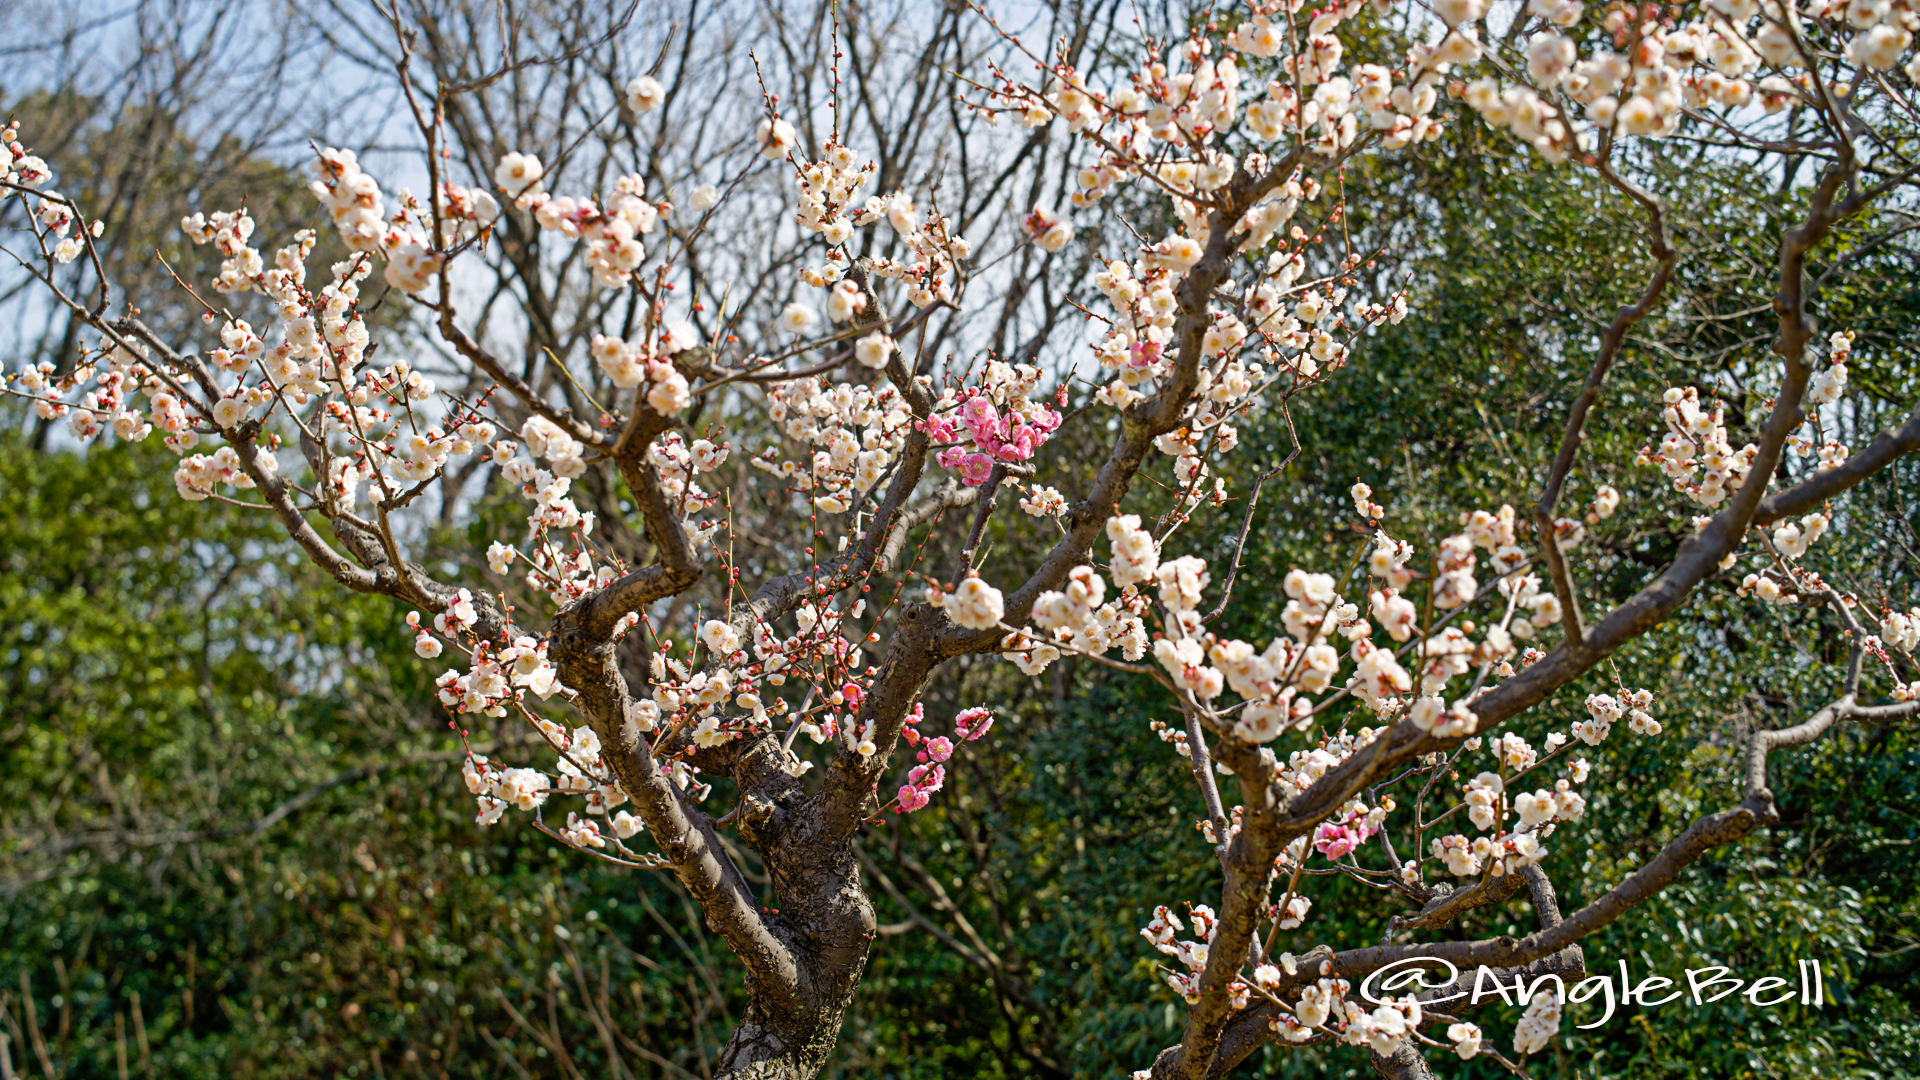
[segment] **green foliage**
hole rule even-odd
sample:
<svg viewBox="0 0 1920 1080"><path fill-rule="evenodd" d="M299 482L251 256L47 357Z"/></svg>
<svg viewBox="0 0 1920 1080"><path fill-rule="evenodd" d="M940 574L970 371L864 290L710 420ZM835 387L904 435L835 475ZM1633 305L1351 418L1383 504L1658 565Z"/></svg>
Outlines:
<svg viewBox="0 0 1920 1080"><path fill-rule="evenodd" d="M39 1072L25 1007L31 996L49 1060L59 1076L114 1076L116 1054L149 1059L154 1077L501 1075L507 1058L538 1075L606 1074L608 1053L584 1010L591 999L619 1018L629 1061L650 1053L690 1070L724 1041L743 989L678 892L662 875L577 861L528 828L481 830L472 823L451 737L431 707L430 688L396 612L383 603L344 598L315 577L259 517L177 498L166 479L169 461L137 446L41 455L14 447L0 457L10 513L0 520L0 685L6 689L0 824L7 903L0 911L0 967L20 980L1 989L14 1068ZM472 733L476 744L521 738L505 731Z"/></svg>

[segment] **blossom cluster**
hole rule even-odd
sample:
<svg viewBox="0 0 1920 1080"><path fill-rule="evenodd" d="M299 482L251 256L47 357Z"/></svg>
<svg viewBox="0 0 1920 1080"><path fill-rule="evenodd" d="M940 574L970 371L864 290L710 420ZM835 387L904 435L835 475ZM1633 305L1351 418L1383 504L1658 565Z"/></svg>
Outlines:
<svg viewBox="0 0 1920 1080"><path fill-rule="evenodd" d="M1649 713L1654 697L1651 691L1641 689L1617 694L1594 694L1587 697L1584 703L1589 715L1588 720L1578 721L1571 728L1574 737L1589 745L1598 745L1608 738L1613 723L1625 717L1631 730L1638 734L1652 737L1661 733L1662 727Z"/></svg>
<svg viewBox="0 0 1920 1080"><path fill-rule="evenodd" d="M613 335L595 334L591 339L590 352L595 362L615 388L639 390L639 397L654 411L664 416L672 416L684 410L691 401L690 387L685 375L674 366L672 357L698 346L697 334L691 325L682 319L664 323L658 333L636 340L626 340Z"/></svg>
<svg viewBox="0 0 1920 1080"><path fill-rule="evenodd" d="M1285 4L1264 0L1251 4L1251 16L1217 41L1198 34L1161 54L1151 51L1137 70L1125 74L1111 91L1093 86L1069 64L1054 64L1051 87L1041 92L1006 78L979 108L993 118L1010 114L1031 128L1062 120L1069 130L1102 150L1101 158L1079 171L1075 207L1090 205L1142 162L1155 159L1168 173L1163 184L1197 193L1217 190L1233 175L1235 161L1218 147L1219 136L1234 130L1259 146L1296 138L1317 154L1332 157L1354 145L1364 127L1391 149L1438 136L1443 126L1430 115L1438 100L1437 85L1455 59L1449 55L1417 54L1419 60L1400 72L1364 63L1342 74L1345 45L1334 32L1363 9L1362 0L1346 0L1319 10L1297 29ZM1258 60L1279 59L1279 77L1268 81L1264 98L1243 102L1244 68ZM1164 160L1156 152L1156 143L1174 152Z"/></svg>
<svg viewBox="0 0 1920 1080"><path fill-rule="evenodd" d="M1887 647L1906 653L1912 653L1920 648L1920 607L1907 612L1889 611L1881 622L1881 639Z"/></svg>
<svg viewBox="0 0 1920 1080"><path fill-rule="evenodd" d="M1798 432L1788 441L1789 448L1797 454L1815 457L1815 471L1826 471L1842 464L1848 457L1848 448L1829 434L1822 408L1838 401L1847 387L1849 376L1848 362L1851 358L1855 336L1850 330L1830 334L1827 344L1827 365L1812 374L1806 392L1811 432ZM1817 349L1809 346L1809 363L1815 362Z"/></svg>
<svg viewBox="0 0 1920 1080"><path fill-rule="evenodd" d="M946 392L920 426L940 449L935 458L940 466L957 472L964 484L975 487L985 482L994 465L1026 462L1048 441L1063 419L1060 413L1032 400L1031 396L1043 373L1029 364L1009 365L996 360L989 363L981 386Z"/></svg>
<svg viewBox="0 0 1920 1080"><path fill-rule="evenodd" d="M14 194L46 184L53 178L46 161L32 154L20 141L17 121L0 127L0 183L13 186L0 188L0 202ZM72 263L85 249L86 242L74 229L76 219L72 206L57 193L47 192L38 199L34 215L45 230L42 240L43 250L48 239L54 241L49 253L54 262L61 264ZM91 235L99 237L103 223L95 222Z"/></svg>
<svg viewBox="0 0 1920 1080"><path fill-rule="evenodd" d="M852 150L836 139L828 139L818 160L798 167L795 179L797 192L796 221L803 229L819 235L832 247L841 247L852 237L856 223L869 224L885 212L899 211L902 222L910 222L911 204L903 201L898 205L853 205L857 191L871 180L876 170L871 162L855 167L856 157Z"/></svg>
<svg viewBox="0 0 1920 1080"><path fill-rule="evenodd" d="M557 196L539 189L538 178L544 175L537 158L508 154L496 169L496 183L513 198L515 207L531 211L535 224L542 230L583 242L583 256L595 282L605 288L628 286L647 255L641 237L651 233L673 210L672 204L645 199L645 178L637 174L624 174L614 179L611 195L601 205L588 197ZM531 177L535 183L521 187Z"/></svg>
<svg viewBox="0 0 1920 1080"><path fill-rule="evenodd" d="M1688 117L1724 110L1728 115L1756 106L1771 114L1819 99L1809 58L1821 55L1803 48L1802 35L1822 23L1841 42L1845 61L1864 75L1893 68L1910 49L1919 18L1903 5L1818 0L1799 6L1777 0L1717 0L1700 6L1692 19L1640 17L1633 8L1610 7L1599 21L1611 41L1581 53L1580 42L1606 39L1562 32L1583 21L1584 7L1578 0L1530 0L1526 13L1544 20L1524 41L1528 82L1505 82L1491 75L1467 83L1461 96L1487 123L1508 129L1550 161L1564 161L1599 136L1673 136ZM1433 7L1449 31L1435 49L1464 64L1484 52L1474 24L1487 16L1488 0L1448 0ZM1908 74L1920 73L1920 57L1907 63Z"/></svg>
<svg viewBox="0 0 1920 1080"><path fill-rule="evenodd" d="M195 501L282 482L272 417L282 414L301 430L315 462L317 496L329 513L353 513L362 500L360 488L371 481L376 502L393 504L406 490L433 479L453 456L467 456L493 443L497 429L469 404L441 393L432 381L403 359L379 368L366 367L371 339L361 308L361 285L373 271L373 254L386 254L390 283L405 244L425 243L405 222L419 215L411 199L389 220L378 186L346 151L323 150L318 158L316 192L329 205L344 239L358 252L314 282L308 265L317 237L304 230L269 258L253 245L254 221L244 210L191 215L182 221L183 232L195 243L212 245L223 259L213 287L226 293L256 293L268 301L272 324L258 328L236 315L208 316L219 324L219 346L208 351L195 374L153 359L146 344L109 333L90 358L56 381L49 365L31 367L9 380L44 419L66 417L71 435L84 442L111 431L119 439L138 442L157 430L180 461L173 478L182 497ZM451 200L485 218L486 200L449 188ZM192 453L209 434L225 442L211 453Z"/></svg>
<svg viewBox="0 0 1920 1080"><path fill-rule="evenodd" d="M873 386L850 383L831 383L816 376L777 384L768 391L767 415L785 437L811 449L797 461L776 444L751 457L752 466L787 481L793 490L810 499L815 509L824 514L844 514L861 502L892 470L915 420L898 390L891 385Z"/></svg>
<svg viewBox="0 0 1920 1080"><path fill-rule="evenodd" d="M1142 617L1147 608L1147 599L1136 591L1131 596L1124 593L1112 603L1106 602L1106 583L1092 567L1077 567L1069 573L1064 591L1045 591L1035 600L1033 621L1063 647L1102 654L1118 647L1129 662L1143 658L1148 648L1148 634Z"/></svg>
<svg viewBox="0 0 1920 1080"><path fill-rule="evenodd" d="M1237 432L1226 418L1278 373L1304 383L1346 363L1352 336L1365 326L1402 320L1406 313L1404 296L1387 305L1361 304L1348 308L1349 289L1343 285L1299 282L1306 263L1298 252L1274 251L1233 310L1211 304L1202 341L1198 412L1181 430L1163 437L1157 448L1186 462L1175 473L1184 486L1200 482L1199 456L1209 451L1230 452L1237 444ZM1183 277L1203 257L1209 238L1205 216L1197 213L1185 231L1143 248L1134 262L1112 260L1095 274L1094 283L1112 307L1105 334L1092 344L1096 360L1111 377L1096 394L1096 400L1123 409L1145 399L1151 383L1174 373L1174 333L1184 308L1176 292ZM1308 178L1280 184L1270 205L1286 210L1274 224L1284 222L1302 198L1318 193L1319 187ZM1243 245L1256 248L1268 241L1253 227Z"/></svg>
<svg viewBox="0 0 1920 1080"><path fill-rule="evenodd" d="M1302 1043L1320 1034L1329 1034L1343 1044L1361 1047L1380 1055L1391 1055L1411 1040L1423 1020L1423 1013L1416 996L1389 1000L1373 1006L1350 997L1351 985L1344 979L1324 976L1304 986L1290 1012L1277 1015L1269 1022L1272 1030L1287 1042ZM1285 955L1280 966L1264 965L1255 971L1256 983L1278 984L1281 969L1296 969L1297 962L1289 955Z"/></svg>
<svg viewBox="0 0 1920 1080"><path fill-rule="evenodd" d="M497 823L509 808L530 813L541 811L552 796L581 796L586 818L571 810L561 836L576 848L606 848L610 832L618 842L633 837L643 826L628 811L612 812L629 800L603 761L598 737L589 726L569 728L550 720L537 720L535 725L557 757L557 766L552 773L528 767L509 767L470 751L463 767L464 784L477 803L476 823L485 826ZM604 827L591 818L611 816Z"/></svg>
<svg viewBox="0 0 1920 1080"><path fill-rule="evenodd" d="M1670 388L1664 395L1665 407L1661 415L1669 430L1657 450L1642 448L1639 462L1658 466L1681 492L1705 507L1716 508L1744 481L1759 448L1750 442L1736 452L1730 447L1724 422L1724 407L1717 404L1704 409L1695 388Z"/></svg>
<svg viewBox="0 0 1920 1080"><path fill-rule="evenodd" d="M972 256L972 246L943 214L922 212L906 190L872 196L856 206L856 193L876 171L871 162L855 167L856 154L834 138L822 146L819 160L801 161L791 123L769 118L760 131L763 158L787 158L793 163L796 188L795 221L802 229L820 236L829 246L824 265L803 267L799 279L808 286L829 289L828 310L833 323L847 322L875 301L874 286L881 279L899 284L911 304L919 309L953 301L959 268ZM845 248L856 230L884 220L903 248L900 256L877 255L863 259L864 283L848 277L854 261ZM882 330L863 338L860 363L873 368L883 367L893 344ZM795 335L812 329L818 319L810 306L797 301L782 312L782 328Z"/></svg>
<svg viewBox="0 0 1920 1080"><path fill-rule="evenodd" d="M18 124L15 120L0 128L0 179L8 183L30 188L37 187L52 180L52 174L46 162L33 154L20 142Z"/></svg>
<svg viewBox="0 0 1920 1080"><path fill-rule="evenodd" d="M1887 610L1879 625L1880 634L1863 643L1871 655L1888 670L1893 685L1891 695L1896 702L1920 701L1920 678L1903 682L1892 653L1903 654L1910 662L1920 650L1920 606L1905 612Z"/></svg>
<svg viewBox="0 0 1920 1080"><path fill-rule="evenodd" d="M378 180L361 168L354 152L330 147L321 150L314 165L315 177L308 189L329 212L344 244L354 252L378 253L387 260L383 276L389 285L408 293L421 293L438 275L445 262L447 247L492 226L502 212L499 203L486 190L443 183L435 194L435 205L429 214L411 194L402 191L399 209L389 216ZM258 273L258 256L229 250L225 242L220 247L230 258L216 287L228 292L244 290ZM220 215L208 224L198 214L183 221L183 229L199 243L222 233ZM441 232L437 241L429 232L437 220Z"/></svg>
<svg viewBox="0 0 1920 1080"><path fill-rule="evenodd" d="M1410 716L1420 728L1443 735L1472 731L1474 720L1463 698L1449 705L1442 694L1451 681L1478 666L1510 675L1517 644L1560 619L1559 601L1532 575L1520 574L1530 559L1517 544L1513 508L1462 515L1464 531L1442 540L1439 571L1430 587L1434 607L1442 613L1470 603L1479 595L1477 550L1488 550L1507 612L1476 641L1461 626L1443 626L1420 642L1418 684L1400 660L1419 633L1417 605L1398 591L1414 580L1406 565L1413 548L1378 529L1366 565L1384 584L1368 593L1368 611L1398 648L1379 645L1359 605L1344 599L1334 576L1295 569L1282 578L1284 635L1263 648L1208 632L1199 608L1211 578L1206 561L1192 555L1163 559L1158 543L1135 515L1109 519L1110 573L1119 595L1108 597L1106 579L1092 566L1073 570L1065 590L1043 593L1033 606L1034 627L1023 628L1002 643L1009 657L1031 674L1063 650L1098 655L1120 646L1131 661L1145 655L1147 607L1158 598L1162 630L1150 648L1172 687L1205 708L1220 707L1236 735L1253 743L1271 742L1290 726L1310 721L1319 694L1353 695L1383 717ZM1004 596L974 571L949 590L935 586L929 595L959 625L982 630L998 625L1004 613ZM1228 690L1242 700L1231 707L1219 701ZM1337 681L1344 662L1354 665L1344 684Z"/></svg>
<svg viewBox="0 0 1920 1080"><path fill-rule="evenodd" d="M984 707L974 707L961 712L954 717L955 736L951 739L944 736L924 737L910 724L903 729L903 736L917 745L916 764L909 769L906 782L899 790L893 804L897 813L909 813L925 808L933 795L945 785L945 762L950 759L957 746L956 742L976 741L985 735L993 724L992 711ZM910 720L917 720L922 714L921 706L917 704Z"/></svg>
<svg viewBox="0 0 1920 1080"><path fill-rule="evenodd" d="M1572 788L1589 774L1584 758L1570 763L1552 787L1518 792L1512 782L1533 771L1542 759L1518 734L1510 733L1493 742L1500 764L1515 771L1505 778L1497 771L1483 771L1465 784L1461 803L1471 824L1485 835L1471 837L1456 833L1432 839L1429 853L1455 877L1478 877L1487 872L1497 877L1543 859L1548 852L1541 842L1553 833L1556 822L1579 820L1586 811L1586 798ZM1565 744L1563 736L1549 737L1548 757ZM1517 820L1517 827L1509 829L1506 823Z"/></svg>
<svg viewBox="0 0 1920 1080"><path fill-rule="evenodd" d="M707 655L703 667L671 655L671 641L653 653L648 695L634 705L637 730L661 743L683 731L694 748L714 747L752 732L766 731L792 708L778 690L794 677L814 686L836 684L819 707L794 714L789 723L817 743L833 741L865 756L876 754L877 721L859 719L873 669L863 667L863 652L848 640L851 621L863 616L864 600L845 611L805 603L795 612L797 632L784 638L765 623L753 623L747 636L727 621L712 618L700 626L696 639ZM559 759L555 771L503 768L473 754L467 768L469 790L478 798L480 824L493 824L508 807L537 811L551 794L584 794L588 815L605 815L627 799L600 757L599 742L588 727L568 731L528 710L529 696L572 695L557 683L545 642L522 636L505 649L491 649L472 632L478 615L464 590L447 611L426 624L417 613L408 617L428 658L440 655L442 638L457 643L474 661L469 671L449 670L439 678L440 700L452 711L501 715L517 709L544 733ZM994 724L987 708L965 709L954 718L954 736L926 737L917 729L924 712L916 703L902 731L903 737L918 748L918 759L893 806L901 813L922 809L945 782L945 764L959 743L981 739ZM558 835L576 847L602 848L611 836L625 841L641 829L640 821L622 812L605 827L573 815ZM690 761L675 759L664 762L674 783L699 799L709 791ZM797 777L812 765L789 751L785 767Z"/></svg>

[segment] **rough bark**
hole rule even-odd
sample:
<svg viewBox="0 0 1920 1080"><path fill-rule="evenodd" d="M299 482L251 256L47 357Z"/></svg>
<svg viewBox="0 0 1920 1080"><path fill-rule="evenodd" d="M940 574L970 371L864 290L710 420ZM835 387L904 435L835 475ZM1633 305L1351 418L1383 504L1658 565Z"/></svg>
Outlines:
<svg viewBox="0 0 1920 1080"><path fill-rule="evenodd" d="M1407 1042L1398 1047L1392 1054L1383 1056L1377 1052L1370 1052L1370 1061L1375 1075L1383 1080L1433 1080L1433 1074L1423 1057L1413 1043Z"/></svg>

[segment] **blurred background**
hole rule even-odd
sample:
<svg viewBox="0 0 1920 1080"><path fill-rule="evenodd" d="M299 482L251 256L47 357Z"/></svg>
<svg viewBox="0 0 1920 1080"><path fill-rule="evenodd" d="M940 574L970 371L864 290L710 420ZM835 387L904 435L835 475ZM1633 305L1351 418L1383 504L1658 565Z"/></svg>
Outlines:
<svg viewBox="0 0 1920 1080"><path fill-rule="evenodd" d="M154 443L75 448L62 429L4 402L0 427L0 1042L18 1077L706 1077L745 1000L740 972L668 875L596 864L513 822L478 829L459 774L461 753L397 610L319 580L269 519L173 494L171 455ZM954 664L930 694L929 715L994 701L1003 723L957 762L933 806L864 839L865 869L884 926L827 1075L874 1077L1110 1077L1142 1066L1177 1036L1175 1004L1138 932L1157 903L1209 902L1218 886L1190 776L1148 722L1175 714L1153 685L1069 660L1028 681L1006 664ZM1466 510L1531 499L1600 324L1639 288L1647 266L1640 219L1585 171L1543 167L1468 116L1418 154L1367 158L1344 177L1357 247L1379 251L1375 280L1408 285L1416 316L1373 335L1323 388L1248 419L1225 473L1236 496L1300 440L1302 454L1263 488L1227 633L1266 640L1284 602L1272 585L1291 566L1330 571L1364 538L1334 530L1352 482L1363 479L1424 551ZM942 2L647 4L398 0L398 20L417 29L411 80L474 86L447 118L471 178L506 149L536 150L584 186L632 170L661 185L735 181L740 226L702 251L715 281L736 275L751 318L770 318L805 251L782 229L784 177L744 154L761 99L748 49L795 114L826 123L817 96L837 30L853 146L883 164L877 191L917 185L985 251L1027 207L1070 190L1064 137L980 130L951 104L956 76L1000 48L981 19ZM302 185L312 141L354 147L390 189L423 180L388 13L360 0L299 4L137 0L118 6L0 2L0 110L106 226L108 272L153 325L205 335L158 255L193 280L209 269L177 231L182 214L246 204L267 240L322 223ZM1600 1029L1569 1032L1535 1063L1535 1077L1920 1077L1920 766L1911 729L1853 727L1772 761L1782 824L1697 864L1658 902L1586 943L1589 969L1669 975L1717 963L1754 977L1821 960L1829 1005L1626 1008ZM1536 743L1617 676L1660 694L1658 740L1620 735L1596 754L1588 818L1549 845L1563 906L1595 897L1699 814L1729 805L1746 732L1797 721L1831 694L1844 652L1830 618L1736 598L1737 573L1701 590L1684 619L1533 714L1520 729ZM1772 245L1802 199L1807 172L1759 177L1736 161L1677 143L1646 148L1635 168L1668 195L1681 266L1669 304L1633 332L1569 501L1611 482L1638 508L1592 530L1582 565L1596 603L1625 597L1674 551L1686 513L1655 470L1634 466L1667 385L1710 384L1739 413L1765 389ZM1859 447L1920 388L1920 271L1899 210L1837 238L1815 263L1816 307L1827 328L1858 332L1844 440ZM1010 258L984 314L938 331L952 346L1071 364L1088 272L1123 229L1082 216L1082 238L1058 259ZM509 219L471 309L530 357L570 354L623 303L567 278L560 251ZM1848 496L1819 555L1826 576L1907 607L1920 597L1920 463L1908 459ZM1005 12L1008 28L1063 44L1087 71L1112 63L1133 23L1178 31L1184 7L1048 0ZM0 362L71 365L82 336L0 255ZM518 513L476 483L415 523L434 560L480 573L484 545ZM1377 941L1394 906L1346 880L1323 879L1292 949ZM1352 1050L1268 1051L1243 1066L1244 1075L1356 1077L1367 1067ZM1036 478L1071 492L1104 433L1068 427ZM1186 550L1219 558L1245 513L1238 500L1183 527ZM679 100L641 121L614 106L620 83L654 69ZM992 518L997 557L1019 563L1049 539L1019 514ZM1525 932L1533 915L1522 905L1469 915L1470 933ZM397 306L382 311L390 347L434 355ZM512 757L518 731L474 730L475 749ZM1441 1077L1492 1077L1488 1062L1434 1061ZM0 247L20 235L17 199L0 207ZM1116 195L1111 221L1165 212ZM937 567L959 546L948 526L926 548ZM1517 1012L1480 1019L1504 1043Z"/></svg>

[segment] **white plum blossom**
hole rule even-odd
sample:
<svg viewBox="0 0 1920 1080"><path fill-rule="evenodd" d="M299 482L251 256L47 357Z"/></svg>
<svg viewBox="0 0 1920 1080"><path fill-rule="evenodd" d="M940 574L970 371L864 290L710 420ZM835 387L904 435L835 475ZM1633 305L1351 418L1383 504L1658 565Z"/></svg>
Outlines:
<svg viewBox="0 0 1920 1080"><path fill-rule="evenodd" d="M1002 594L984 581L976 572L970 572L953 591L944 595L941 604L955 624L968 629L983 630L997 626L1005 611Z"/></svg>
<svg viewBox="0 0 1920 1080"><path fill-rule="evenodd" d="M647 75L641 75L628 82L625 88L625 99L628 108L637 113L651 112L662 104L666 95L665 87L656 79Z"/></svg>
<svg viewBox="0 0 1920 1080"><path fill-rule="evenodd" d="M1539 1052L1558 1031L1562 1011L1560 997L1553 989L1537 989L1534 993L1531 1001L1516 1028L1514 1047L1518 1054L1527 1055Z"/></svg>
<svg viewBox="0 0 1920 1080"><path fill-rule="evenodd" d="M501 157L492 176L496 185L510 197L516 197L537 191L544 175L543 165L537 156L515 152L509 152Z"/></svg>

